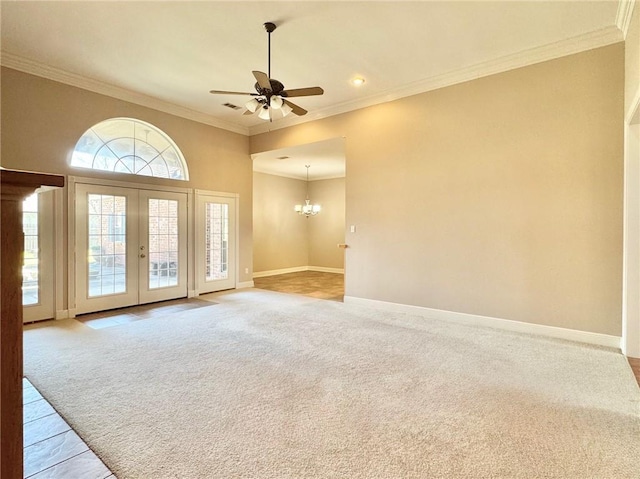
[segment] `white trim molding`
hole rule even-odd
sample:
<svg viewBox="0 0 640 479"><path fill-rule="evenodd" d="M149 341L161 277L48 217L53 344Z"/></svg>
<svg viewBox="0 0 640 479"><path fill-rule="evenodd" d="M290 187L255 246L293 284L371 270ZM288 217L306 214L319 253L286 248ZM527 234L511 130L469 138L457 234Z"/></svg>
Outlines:
<svg viewBox="0 0 640 479"><path fill-rule="evenodd" d="M626 39L631 21L636 0L619 0L617 13L616 18L616 24L617 28L621 31L624 39Z"/></svg>
<svg viewBox="0 0 640 479"><path fill-rule="evenodd" d="M626 124L636 124L640 119L640 88L638 88L635 93L632 100L628 110L626 116L625 120Z"/></svg>
<svg viewBox="0 0 640 479"><path fill-rule="evenodd" d="M391 89L376 95L344 103L327 108L311 112L303 117L295 117L291 116L273 123L263 123L250 127L250 136L307 122L324 118L426 92L534 64L593 49L610 45L624 40L622 31L616 26L606 28L546 45L533 48L433 77L411 83L395 89Z"/></svg>
<svg viewBox="0 0 640 479"><path fill-rule="evenodd" d="M340 274L344 274L344 269L342 268L333 268L317 266L308 266L308 271L324 272L331 273Z"/></svg>
<svg viewBox="0 0 640 479"><path fill-rule="evenodd" d="M2 66L86 90L146 107L222 129L245 135L249 134L248 128L220 120L208 114L197 111L130 90L50 66L4 51L0 52L0 62Z"/></svg>
<svg viewBox="0 0 640 479"><path fill-rule="evenodd" d="M277 275L296 272L302 272L308 270L308 266L300 266L298 267L294 267L274 270L270 270L258 272L253 272L253 278L259 278Z"/></svg>
<svg viewBox="0 0 640 479"><path fill-rule="evenodd" d="M253 273L253 278L259 278L272 276L289 273L311 271L344 274L344 269L340 268L332 268L317 266L300 266L298 267L294 267L281 269L256 272Z"/></svg>
<svg viewBox="0 0 640 479"><path fill-rule="evenodd" d="M183 193L188 195L192 194L192 189L188 187L168 186L161 185L150 183L141 183L134 181L127 181L129 177L133 180L137 179L135 175L125 175L124 179L113 179L98 177L86 177L71 175L68 176L68 183L73 184L83 184L103 186L107 186L145 190L170 192L179 193ZM70 194L74 194L72 189Z"/></svg>
<svg viewBox="0 0 640 479"><path fill-rule="evenodd" d="M236 289L253 288L254 286L254 282L252 281L243 281L245 282L240 282L236 283Z"/></svg>
<svg viewBox="0 0 640 479"><path fill-rule="evenodd" d="M620 349L621 343L620 337L603 334L524 322L457 312L422 307L349 296L345 296L343 302L372 307L386 311L418 314L426 318L452 322L469 325L487 327L566 340L584 343L616 349Z"/></svg>
<svg viewBox="0 0 640 479"><path fill-rule="evenodd" d="M66 195L68 187L66 184L65 187L55 190L54 197L54 244L55 248L54 257L54 269L55 273L54 286L55 297L54 304L54 319L66 319L68 312L64 309L67 305L65 304L66 298L65 298L63 285L65 284L65 260L64 256L65 252L65 240L64 236L67 230L64 225L64 221L65 205L67 201ZM66 315L65 318L58 318L58 313L63 310Z"/></svg>
<svg viewBox="0 0 640 479"><path fill-rule="evenodd" d="M120 87L53 67L4 51L0 52L0 64L6 67L112 97L226 130L249 136L325 118L441 88L522 67L613 44L624 40L633 9L635 0L620 0L615 25L599 30L538 47L525 50L509 55L415 82L371 96L321 109L304 116L293 118L293 115L274 123L264 122L249 128L232 123L220 120L210 115Z"/></svg>

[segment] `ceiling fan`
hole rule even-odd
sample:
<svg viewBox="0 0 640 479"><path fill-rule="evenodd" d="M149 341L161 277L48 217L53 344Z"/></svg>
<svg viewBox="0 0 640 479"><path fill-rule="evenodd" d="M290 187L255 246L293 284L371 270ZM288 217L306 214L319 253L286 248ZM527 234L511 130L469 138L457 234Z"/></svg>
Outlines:
<svg viewBox="0 0 640 479"><path fill-rule="evenodd" d="M248 95L254 97L245 105L247 109L243 115L251 115L258 111L258 116L262 119L272 121L276 111L280 111L283 117L291 112L300 116L307 114L306 110L288 100L288 98L318 95L322 95L325 91L320 87L311 87L285 90L284 85L278 80L271 78L270 62L271 56L271 47L270 37L272 32L276 29L276 25L271 22L266 22L263 26L268 34L268 74L258 71L252 72L256 80L255 87L257 93L231 91L211 90L210 93L215 94L238 95Z"/></svg>

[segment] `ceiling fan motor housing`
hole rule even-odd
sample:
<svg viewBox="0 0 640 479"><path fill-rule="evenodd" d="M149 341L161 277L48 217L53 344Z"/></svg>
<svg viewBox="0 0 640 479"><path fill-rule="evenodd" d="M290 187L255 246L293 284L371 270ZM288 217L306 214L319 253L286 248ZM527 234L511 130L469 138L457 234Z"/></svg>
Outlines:
<svg viewBox="0 0 640 479"><path fill-rule="evenodd" d="M269 79L271 86L271 91L264 89L256 82L254 86L257 92L261 95L269 96L272 95L277 95L286 96L283 91L284 91L284 85L280 81L273 79Z"/></svg>

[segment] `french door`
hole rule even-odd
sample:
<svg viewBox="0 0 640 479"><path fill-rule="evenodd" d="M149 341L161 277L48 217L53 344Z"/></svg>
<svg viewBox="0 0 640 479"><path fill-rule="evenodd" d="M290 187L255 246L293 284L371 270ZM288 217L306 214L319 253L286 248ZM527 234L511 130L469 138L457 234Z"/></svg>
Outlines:
<svg viewBox="0 0 640 479"><path fill-rule="evenodd" d="M22 288L23 322L29 322L53 318L54 312L54 191L49 191L29 196L23 202L23 216L24 250L22 274L23 278Z"/></svg>
<svg viewBox="0 0 640 479"><path fill-rule="evenodd" d="M236 284L236 196L219 196L213 193L209 194L201 191L196 191L196 283L197 293L200 294L234 288Z"/></svg>
<svg viewBox="0 0 640 479"><path fill-rule="evenodd" d="M121 187L93 185L77 183L75 190L75 224L76 254L75 268L76 302L76 314L91 312L183 297L187 297L187 193L167 192Z"/></svg>

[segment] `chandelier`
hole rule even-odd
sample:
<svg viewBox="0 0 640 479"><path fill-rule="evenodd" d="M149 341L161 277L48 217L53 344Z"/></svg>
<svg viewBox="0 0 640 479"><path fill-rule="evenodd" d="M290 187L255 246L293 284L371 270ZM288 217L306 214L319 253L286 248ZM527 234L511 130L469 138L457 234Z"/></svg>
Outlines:
<svg viewBox="0 0 640 479"><path fill-rule="evenodd" d="M310 165L305 165L307 170L306 174L307 188L306 195L305 204L299 204L295 205L295 210L299 215L303 215L307 217L314 216L320 212L321 206L316 204L312 204L310 203L308 191L309 187L309 171Z"/></svg>

